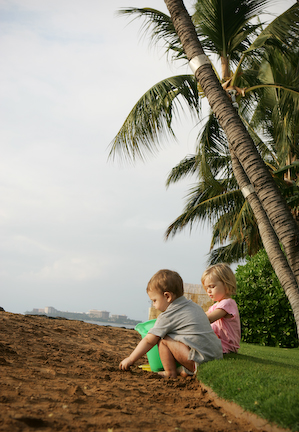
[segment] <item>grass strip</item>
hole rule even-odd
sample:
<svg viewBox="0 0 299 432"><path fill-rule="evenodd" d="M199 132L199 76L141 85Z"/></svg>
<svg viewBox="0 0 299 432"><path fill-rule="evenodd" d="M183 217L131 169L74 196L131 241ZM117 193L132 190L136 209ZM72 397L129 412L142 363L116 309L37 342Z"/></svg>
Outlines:
<svg viewBox="0 0 299 432"><path fill-rule="evenodd" d="M226 354L223 360L209 362L200 365L198 378L208 386L223 399L234 402L243 408L281 427L288 428L295 432L299 430L299 348L287 349L282 348L266 347L250 344L242 343L238 354Z"/></svg>

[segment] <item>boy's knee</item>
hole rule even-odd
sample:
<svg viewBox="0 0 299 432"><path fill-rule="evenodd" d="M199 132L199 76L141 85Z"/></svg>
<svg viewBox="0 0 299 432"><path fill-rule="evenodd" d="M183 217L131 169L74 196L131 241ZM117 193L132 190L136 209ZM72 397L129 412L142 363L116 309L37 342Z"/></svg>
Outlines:
<svg viewBox="0 0 299 432"><path fill-rule="evenodd" d="M165 336L165 338L159 340L158 345L158 347L163 346L163 347L167 347L169 346L168 342L174 341L168 336Z"/></svg>
<svg viewBox="0 0 299 432"><path fill-rule="evenodd" d="M158 343L158 347L162 346L161 345L165 346L166 344L164 339L160 339Z"/></svg>

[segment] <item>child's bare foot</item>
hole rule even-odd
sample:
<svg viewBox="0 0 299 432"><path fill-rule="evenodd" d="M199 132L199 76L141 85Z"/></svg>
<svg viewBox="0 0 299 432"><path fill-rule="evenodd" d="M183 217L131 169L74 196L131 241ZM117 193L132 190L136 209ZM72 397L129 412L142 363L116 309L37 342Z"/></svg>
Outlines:
<svg viewBox="0 0 299 432"><path fill-rule="evenodd" d="M171 372L161 371L162 372L158 372L158 376L159 375L165 378L177 378L177 373L175 372L176 373Z"/></svg>
<svg viewBox="0 0 299 432"><path fill-rule="evenodd" d="M193 376L194 374L194 372L190 371L186 368L183 366L181 366L177 368L177 374L183 377L184 378L186 378L188 376Z"/></svg>

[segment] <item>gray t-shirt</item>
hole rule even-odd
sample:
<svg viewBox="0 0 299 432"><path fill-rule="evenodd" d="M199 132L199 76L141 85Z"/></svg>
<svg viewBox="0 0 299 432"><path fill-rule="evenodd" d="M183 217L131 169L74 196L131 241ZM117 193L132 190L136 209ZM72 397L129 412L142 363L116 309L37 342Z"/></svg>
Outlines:
<svg viewBox="0 0 299 432"><path fill-rule="evenodd" d="M205 362L216 359L222 359L223 357L221 341L215 334L211 326L208 318L202 308L191 300L186 299L183 295L173 301L158 317L154 327L149 330L149 333L153 334L163 339L167 335L175 341L179 341L191 348L189 358L199 364Z"/></svg>

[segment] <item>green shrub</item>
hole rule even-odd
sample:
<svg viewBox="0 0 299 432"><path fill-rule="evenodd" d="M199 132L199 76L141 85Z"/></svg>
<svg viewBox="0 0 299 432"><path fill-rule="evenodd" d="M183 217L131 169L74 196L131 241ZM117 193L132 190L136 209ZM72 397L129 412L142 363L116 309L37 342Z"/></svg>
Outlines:
<svg viewBox="0 0 299 432"><path fill-rule="evenodd" d="M238 291L235 297L240 313L242 336L242 341L267 346L275 346L292 348L299 346L294 316L289 302L270 263L265 250L261 250L254 256L247 259L247 263L242 266L238 266L236 270L236 275Z"/></svg>

